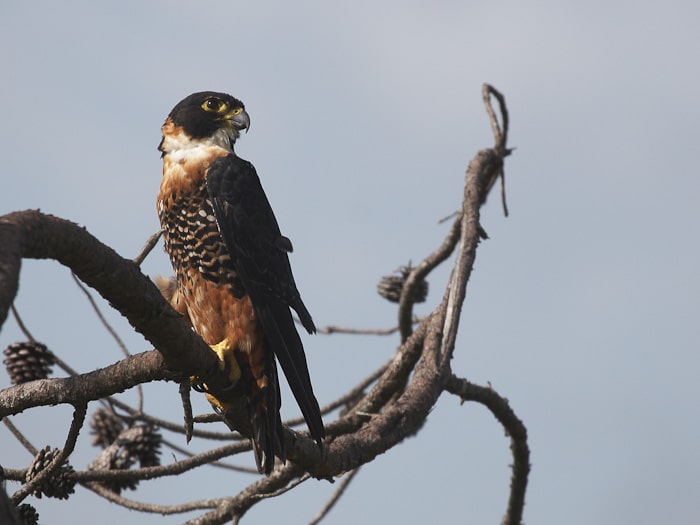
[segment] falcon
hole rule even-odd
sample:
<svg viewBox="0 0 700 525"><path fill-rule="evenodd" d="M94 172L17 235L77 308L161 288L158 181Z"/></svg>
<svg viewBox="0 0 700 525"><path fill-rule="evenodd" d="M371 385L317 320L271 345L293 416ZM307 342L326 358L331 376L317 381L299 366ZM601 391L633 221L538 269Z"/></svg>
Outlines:
<svg viewBox="0 0 700 525"><path fill-rule="evenodd" d="M224 389L213 391L194 377L193 385L204 391L209 401L230 428L251 438L259 472L269 474L274 467L275 456L285 461L283 429L279 411L281 404L276 359L280 364L313 438L319 445L325 434L318 403L313 392L304 351L291 311L296 312L303 327L311 334L316 330L312 317L302 301L291 270L288 255L292 250L292 242L282 234L253 164L235 155L234 146L242 131L250 128L250 118L241 101L227 94L207 91L195 93L183 99L173 108L162 127L162 140L158 148L163 159L163 176L157 201L157 208L166 246L175 274L175 280L169 301L218 356L222 370L226 371L230 384Z"/></svg>

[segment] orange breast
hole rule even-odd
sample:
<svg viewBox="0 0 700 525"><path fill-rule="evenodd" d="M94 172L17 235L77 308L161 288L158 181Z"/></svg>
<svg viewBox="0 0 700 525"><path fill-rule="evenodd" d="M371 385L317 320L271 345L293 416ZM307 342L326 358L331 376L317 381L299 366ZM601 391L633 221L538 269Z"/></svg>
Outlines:
<svg viewBox="0 0 700 525"><path fill-rule="evenodd" d="M246 295L239 299L234 296L229 286L207 280L196 269L190 268L185 279L181 286L190 319L195 330L209 345L217 344L225 339L242 342L245 350L254 344L258 328L250 298Z"/></svg>
<svg viewBox="0 0 700 525"><path fill-rule="evenodd" d="M250 298L242 287L217 227L208 197L205 180L207 171L214 160L225 153L221 148L203 149L191 152L191 156L165 155L163 174L158 201L158 209L164 231L165 244L175 270L178 286L179 311L185 311L194 330L211 346L226 342L226 346L234 353L242 371L246 390L267 387L268 379L265 372L266 358L263 330L256 318ZM255 394L252 390L248 394L249 398Z"/></svg>
<svg viewBox="0 0 700 525"><path fill-rule="evenodd" d="M239 299L234 296L231 287L214 283L206 279L197 270L191 269L181 287L190 320L195 331L210 345L218 344L224 340L228 342L228 346L235 354L245 376L248 369L259 389L266 387L268 383L264 368L266 359L262 327L256 318L250 297L246 295Z"/></svg>

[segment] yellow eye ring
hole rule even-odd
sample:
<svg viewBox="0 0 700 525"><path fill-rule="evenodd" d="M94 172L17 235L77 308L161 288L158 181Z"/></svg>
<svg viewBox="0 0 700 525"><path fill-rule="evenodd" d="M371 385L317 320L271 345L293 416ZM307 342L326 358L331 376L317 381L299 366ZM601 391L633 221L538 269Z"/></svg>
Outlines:
<svg viewBox="0 0 700 525"><path fill-rule="evenodd" d="M226 108L226 103L220 99L215 97L209 97L203 102L201 107L207 112L222 113Z"/></svg>

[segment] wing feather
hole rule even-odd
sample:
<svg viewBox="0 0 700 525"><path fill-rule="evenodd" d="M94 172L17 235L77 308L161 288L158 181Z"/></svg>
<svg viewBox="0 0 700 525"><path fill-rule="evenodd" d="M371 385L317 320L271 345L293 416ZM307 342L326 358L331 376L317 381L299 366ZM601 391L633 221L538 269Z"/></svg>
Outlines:
<svg viewBox="0 0 700 525"><path fill-rule="evenodd" d="M213 162L207 173L207 189L219 230L244 289L250 296L256 314L262 325L266 340L279 361L293 394L299 405L312 435L319 443L325 434L318 404L313 392L302 343L294 323L290 308L296 311L303 325L309 333L315 332L315 325L297 290L287 253L292 249L291 241L281 234L277 221L252 164L231 154ZM268 401L279 404L278 394L270 393L278 399Z"/></svg>

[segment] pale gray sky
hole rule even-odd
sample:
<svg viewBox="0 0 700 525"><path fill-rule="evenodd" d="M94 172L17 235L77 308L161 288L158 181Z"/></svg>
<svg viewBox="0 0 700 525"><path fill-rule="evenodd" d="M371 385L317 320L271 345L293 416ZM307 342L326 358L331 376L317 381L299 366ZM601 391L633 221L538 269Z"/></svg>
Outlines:
<svg viewBox="0 0 700 525"><path fill-rule="evenodd" d="M479 90L488 81L506 94L512 122L510 145L518 147L506 165L510 218L503 218L496 198L487 204L482 223L492 238L480 247L462 322L454 371L479 383L491 382L528 426L533 462L524 521L541 524L697 523L700 343L700 267L697 159L699 8L697 2L354 2L343 8L327 2L123 2L109 4L92 2L5 2L0 8L0 151L3 161L0 213L34 207L77 222L125 256L134 256L158 226L154 202L160 178L159 127L172 106L194 90L222 90L243 100L252 118L252 130L239 141L238 153L255 164L283 229L296 245L292 263L301 291L317 323L381 328L395 324L395 309L374 293L377 280L409 260L418 261L440 244L447 227L436 222L458 207L466 164L477 150L493 144ZM364 467L327 523L499 523L508 495L510 452L502 430L485 409L442 397L421 433ZM36 336L77 369L87 371L119 360L119 351L95 320L67 271L54 262L26 262L17 304ZM320 335L305 339L313 381L322 404L333 399L389 357L397 340ZM186 518L139 515L108 504L80 488L69 503L29 498L46 523L91 523L97 514L104 523L180 523ZM220 470L185 478L143 483L141 491L124 495L162 504L232 494L254 480ZM335 489L329 483L313 481L285 496L254 507L247 522L307 523ZM63 443L69 408L33 410L14 419L38 447ZM176 385L149 385L145 409L175 420L181 418ZM0 465L21 468L30 457L0 428ZM149 348L122 320L111 316L133 353ZM159 248L143 267L150 275L169 273L169 263ZM95 453L85 431L72 464L82 469ZM434 275L426 312L440 299L447 272ZM0 334L0 347L21 338L11 319ZM287 400L284 414L296 416L296 406Z"/></svg>

